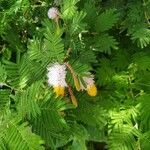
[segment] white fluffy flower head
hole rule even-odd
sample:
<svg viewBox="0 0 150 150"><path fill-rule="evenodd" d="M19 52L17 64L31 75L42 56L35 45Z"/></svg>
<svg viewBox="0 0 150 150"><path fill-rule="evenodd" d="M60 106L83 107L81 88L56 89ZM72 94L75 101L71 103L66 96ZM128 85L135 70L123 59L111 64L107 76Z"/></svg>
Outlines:
<svg viewBox="0 0 150 150"><path fill-rule="evenodd" d="M56 19L58 17L59 13L58 9L55 7L53 7L49 9L48 12L48 17L51 19Z"/></svg>
<svg viewBox="0 0 150 150"><path fill-rule="evenodd" d="M67 86L67 84L65 80L66 76L66 66L64 65L62 65L58 63L54 63L54 64L50 66L46 69L48 69L47 78L48 76L48 81L49 85L54 86L68 87Z"/></svg>

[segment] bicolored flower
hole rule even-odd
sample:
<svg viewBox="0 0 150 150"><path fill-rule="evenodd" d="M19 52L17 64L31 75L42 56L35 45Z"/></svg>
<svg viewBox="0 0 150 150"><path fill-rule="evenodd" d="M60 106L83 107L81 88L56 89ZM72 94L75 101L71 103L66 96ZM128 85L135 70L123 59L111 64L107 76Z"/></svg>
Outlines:
<svg viewBox="0 0 150 150"><path fill-rule="evenodd" d="M48 84L51 86L53 86L54 92L55 92L57 96L64 96L65 91L65 87L67 87L67 84L65 80L66 76L66 66L64 65L62 65L58 63L55 63L53 64L47 68L48 71L47 75L48 79Z"/></svg>
<svg viewBox="0 0 150 150"><path fill-rule="evenodd" d="M59 14L59 12L57 8L55 7L53 7L48 10L48 14L47 14L50 19L54 19L58 18Z"/></svg>
<svg viewBox="0 0 150 150"><path fill-rule="evenodd" d="M88 75L90 76L83 77L83 81L85 82L86 86L85 88L82 84L82 89L85 89L90 96L96 96L97 94L97 89L95 85L94 76L90 74Z"/></svg>

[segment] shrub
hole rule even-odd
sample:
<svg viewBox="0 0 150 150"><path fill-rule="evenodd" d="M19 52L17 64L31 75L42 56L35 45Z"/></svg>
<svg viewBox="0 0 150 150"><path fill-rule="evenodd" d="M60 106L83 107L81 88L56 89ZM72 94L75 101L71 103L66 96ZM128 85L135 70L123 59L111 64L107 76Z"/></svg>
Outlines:
<svg viewBox="0 0 150 150"><path fill-rule="evenodd" d="M96 149L95 143L103 144L107 150L150 150L150 53L150 1L146 0L141 1L131 0L132 1L100 0L57 0L53 1L49 0L42 1L16 0L0 0L0 101L0 150L40 150L44 149L83 150L92 150Z"/></svg>

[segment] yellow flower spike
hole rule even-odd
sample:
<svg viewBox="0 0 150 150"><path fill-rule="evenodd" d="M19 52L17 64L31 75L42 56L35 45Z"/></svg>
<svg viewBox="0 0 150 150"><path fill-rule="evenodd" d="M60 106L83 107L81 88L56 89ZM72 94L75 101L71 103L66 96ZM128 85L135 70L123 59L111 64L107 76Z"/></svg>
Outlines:
<svg viewBox="0 0 150 150"><path fill-rule="evenodd" d="M57 97L60 96L64 96L65 92L65 88L61 86L54 86L54 92L56 93Z"/></svg>
<svg viewBox="0 0 150 150"><path fill-rule="evenodd" d="M87 89L87 93L91 96L96 96L97 94L97 86L96 88L95 84L88 86Z"/></svg>

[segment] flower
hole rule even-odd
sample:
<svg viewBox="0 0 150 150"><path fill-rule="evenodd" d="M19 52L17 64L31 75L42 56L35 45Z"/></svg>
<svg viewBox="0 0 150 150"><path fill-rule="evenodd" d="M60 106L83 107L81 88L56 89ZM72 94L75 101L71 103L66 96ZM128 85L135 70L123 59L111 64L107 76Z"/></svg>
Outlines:
<svg viewBox="0 0 150 150"><path fill-rule="evenodd" d="M54 90L54 92L55 92L57 96L64 96L65 88L66 86L67 88L67 84L65 80L66 76L66 66L64 65L62 65L58 63L55 63L53 64L47 68L48 72L47 74L48 80L49 85L52 86L53 86Z"/></svg>
<svg viewBox="0 0 150 150"><path fill-rule="evenodd" d="M48 17L51 19L56 19L58 17L59 13L58 9L55 7L53 7L49 9L48 12Z"/></svg>
<svg viewBox="0 0 150 150"><path fill-rule="evenodd" d="M97 94L97 89L95 85L94 76L93 75L89 73L89 76L83 77L83 81L84 81L86 85L86 89L83 85L81 86L83 90L84 88L90 96L96 96Z"/></svg>

